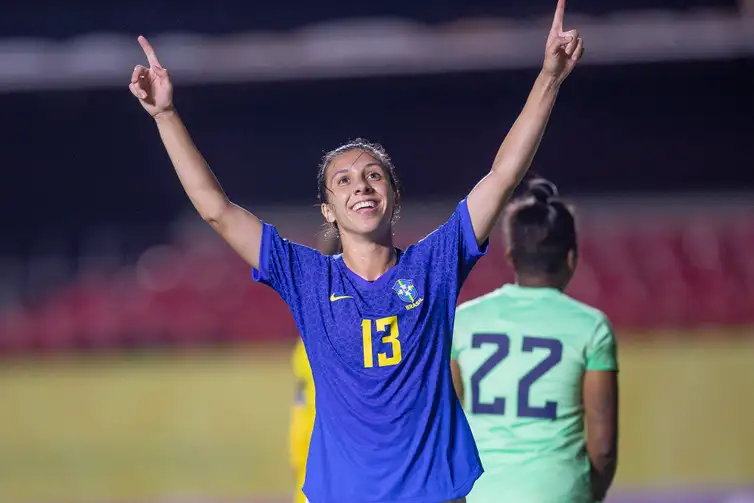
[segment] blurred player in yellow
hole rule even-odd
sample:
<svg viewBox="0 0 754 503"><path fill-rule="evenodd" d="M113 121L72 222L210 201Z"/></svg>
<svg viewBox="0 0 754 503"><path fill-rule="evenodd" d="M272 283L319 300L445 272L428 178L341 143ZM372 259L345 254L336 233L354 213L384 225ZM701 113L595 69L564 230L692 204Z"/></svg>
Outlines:
<svg viewBox="0 0 754 503"><path fill-rule="evenodd" d="M306 503L306 498L301 490L305 479L305 470L310 438L314 422L315 414L314 399L315 395L312 374L302 339L298 338L295 345L292 357L292 367L295 379L295 392L290 420L289 435L290 463L296 479L296 484L293 503Z"/></svg>
<svg viewBox="0 0 754 503"><path fill-rule="evenodd" d="M310 440L315 418L315 391L312 373L302 339L298 337L292 354L291 363L295 381L294 398L290 418L289 435L290 464L295 476L296 484L293 501L297 503L306 503L307 501L302 489L305 478L305 471ZM339 252L340 243L336 237L324 234L319 237L318 248L323 254L332 255Z"/></svg>

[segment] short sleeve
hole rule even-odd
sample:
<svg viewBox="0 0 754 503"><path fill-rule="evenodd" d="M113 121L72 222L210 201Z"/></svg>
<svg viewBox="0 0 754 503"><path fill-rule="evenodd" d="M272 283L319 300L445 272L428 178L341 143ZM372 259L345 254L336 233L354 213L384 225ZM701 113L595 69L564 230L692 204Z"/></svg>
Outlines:
<svg viewBox="0 0 754 503"><path fill-rule="evenodd" d="M457 205L456 213L460 221L461 247L460 245L461 259L461 268L468 267L470 269L476 262L479 259L488 252L489 239L486 239L484 243L480 246L477 241L469 213L466 198Z"/></svg>
<svg viewBox="0 0 754 503"><path fill-rule="evenodd" d="M255 281L273 287L288 305L292 307L293 302L299 295L296 278L302 276L302 271L318 270L317 265L317 259L323 257L318 251L295 243L281 237L275 227L267 223L263 223L262 235L260 247L259 266L252 269L252 277Z"/></svg>
<svg viewBox="0 0 754 503"><path fill-rule="evenodd" d="M457 206L450 218L442 225L420 242L420 245L428 249L433 258L432 267L439 271L448 271L455 267L458 272L459 286L466 278L478 260L487 253L489 240L478 246L465 198Z"/></svg>
<svg viewBox="0 0 754 503"><path fill-rule="evenodd" d="M607 319L602 319L598 323L587 350L586 365L586 370L601 371L618 371L617 352L617 347L615 337L611 325Z"/></svg>

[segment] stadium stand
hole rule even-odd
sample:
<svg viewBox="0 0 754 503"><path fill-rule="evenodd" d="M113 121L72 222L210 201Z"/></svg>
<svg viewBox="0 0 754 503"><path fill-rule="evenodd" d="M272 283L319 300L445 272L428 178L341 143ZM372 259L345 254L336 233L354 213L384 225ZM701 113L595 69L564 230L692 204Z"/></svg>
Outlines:
<svg viewBox="0 0 754 503"><path fill-rule="evenodd" d="M198 239L187 244L152 247L136 263L113 273L84 270L75 281L34 303L8 305L0 313L0 354L7 355L75 349L123 349L255 341L295 337L296 330L285 303L269 288L252 282L248 267L224 245L214 240ZM622 223L593 221L582 224L580 266L568 293L606 311L618 328L641 332L648 329L679 329L709 326L736 326L754 323L754 218L743 216L736 218L641 219ZM469 278L458 302L475 297L513 279L511 271L504 262L503 249L497 241ZM420 226L401 230L402 243L421 238L426 230Z"/></svg>

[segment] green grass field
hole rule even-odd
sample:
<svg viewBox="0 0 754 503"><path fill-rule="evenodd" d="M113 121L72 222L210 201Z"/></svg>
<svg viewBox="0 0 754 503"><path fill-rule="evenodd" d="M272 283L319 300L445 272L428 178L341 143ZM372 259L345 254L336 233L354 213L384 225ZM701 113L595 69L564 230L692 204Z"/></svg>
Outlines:
<svg viewBox="0 0 754 503"><path fill-rule="evenodd" d="M133 359L73 360L19 365L0 371L0 403L3 411L0 423L0 501L9 502L75 500L88 501L122 499L193 497L233 498L287 494L291 485L286 452L288 405L292 381L287 366L288 348L260 348L229 353L194 354L181 357L161 356Z"/></svg>
<svg viewBox="0 0 754 503"><path fill-rule="evenodd" d="M54 502L150 501L186 498L197 499L285 498L291 491L292 478L287 465L287 420L293 384L289 369L289 346L243 348L232 351L153 355L145 357L98 357L10 363L0 365L0 501L17 503ZM621 460L617 485L625 487L657 487L665 485L738 484L754 479L754 436L750 435L754 406L754 343L751 339L718 341L710 337L693 342L635 343L621 346Z"/></svg>

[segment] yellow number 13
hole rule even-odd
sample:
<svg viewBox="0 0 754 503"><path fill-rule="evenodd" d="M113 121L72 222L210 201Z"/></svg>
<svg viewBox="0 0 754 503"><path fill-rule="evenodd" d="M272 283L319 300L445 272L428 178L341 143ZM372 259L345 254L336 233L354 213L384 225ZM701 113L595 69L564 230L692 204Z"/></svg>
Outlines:
<svg viewBox="0 0 754 503"><path fill-rule="evenodd" d="M392 355L388 357L386 352L381 352L377 354L379 367L393 366L399 364L402 358L400 341L398 340L399 334L397 316L392 316L374 320L376 327L377 333L387 332L380 341L384 344L391 344ZM365 368L371 368L374 366L372 346L372 319L362 319L362 330L364 361Z"/></svg>

